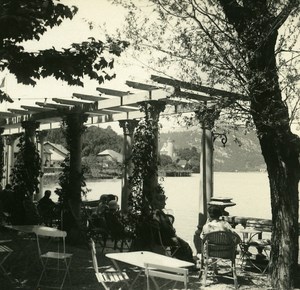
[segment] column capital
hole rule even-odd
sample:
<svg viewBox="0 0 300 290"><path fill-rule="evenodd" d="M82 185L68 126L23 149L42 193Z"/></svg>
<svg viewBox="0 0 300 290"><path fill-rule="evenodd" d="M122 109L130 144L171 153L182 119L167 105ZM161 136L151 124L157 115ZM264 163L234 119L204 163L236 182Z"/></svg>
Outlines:
<svg viewBox="0 0 300 290"><path fill-rule="evenodd" d="M146 101L139 102L139 104L141 107L141 111L146 113L145 114L149 117L154 119L158 119L159 118L159 114L164 111L166 106L166 102L165 101L157 100L148 100Z"/></svg>
<svg viewBox="0 0 300 290"><path fill-rule="evenodd" d="M42 131L38 131L36 132L37 142L39 143L43 143L44 140L47 135L47 131L43 130Z"/></svg>
<svg viewBox="0 0 300 290"><path fill-rule="evenodd" d="M135 119L126 119L124 120L119 120L119 125L123 130L123 134L126 135L133 135L134 130L136 127L139 121Z"/></svg>
<svg viewBox="0 0 300 290"><path fill-rule="evenodd" d="M39 128L40 124L39 122L29 120L27 121L22 121L21 124L22 128L24 128L26 130L34 130L34 131Z"/></svg>
<svg viewBox="0 0 300 290"><path fill-rule="evenodd" d="M17 134L5 135L4 135L6 143L6 145L13 145L13 144L17 138L21 136L23 134L21 133L15 133Z"/></svg>

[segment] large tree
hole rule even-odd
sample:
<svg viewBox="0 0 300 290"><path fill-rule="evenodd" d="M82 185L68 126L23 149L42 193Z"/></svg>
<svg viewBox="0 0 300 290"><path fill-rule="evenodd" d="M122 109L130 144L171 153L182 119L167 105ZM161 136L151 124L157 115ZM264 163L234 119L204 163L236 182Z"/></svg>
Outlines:
<svg viewBox="0 0 300 290"><path fill-rule="evenodd" d="M204 77L210 86L217 86L240 93L244 96L243 100L231 99L227 97L216 98L214 104L218 110L222 110L221 117L255 127L267 168L270 187L273 227L270 271L272 287L276 289L292 289L297 268L298 252L298 186L300 174L299 156L300 148L299 137L291 132L291 122L299 112L299 72L299 40L299 0L153 0L145 1L138 7L135 1L120 1L129 9L127 34L137 51L148 57L148 63L155 64L155 69L174 77L200 84ZM152 52L145 54L145 50Z"/></svg>
<svg viewBox="0 0 300 290"><path fill-rule="evenodd" d="M65 81L70 85L79 85L83 86L83 77L86 76L101 83L106 79L110 79L115 76L104 70L107 68L112 68L114 63L113 59L105 57L103 53L106 52L119 56L123 49L127 46L127 42L112 39L108 37L105 42L91 38L81 43L75 43L70 45L70 47L59 50L55 50L54 43L47 49L36 51L26 51L24 48L24 42L34 40L38 41L45 32L55 26L59 26L65 19L72 19L77 12L77 8L73 6L69 7L60 3L59 1L46 0L42 1L34 0L2 0L0 6L0 70L7 70L9 73L14 74L19 82L25 84L35 85L37 80L51 76ZM0 88L0 100L11 100L7 94Z"/></svg>

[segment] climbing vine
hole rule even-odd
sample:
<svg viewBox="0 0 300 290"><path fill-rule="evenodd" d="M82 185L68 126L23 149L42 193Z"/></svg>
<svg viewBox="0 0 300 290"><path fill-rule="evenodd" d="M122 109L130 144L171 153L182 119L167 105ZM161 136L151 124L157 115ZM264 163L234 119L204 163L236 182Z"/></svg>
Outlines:
<svg viewBox="0 0 300 290"><path fill-rule="evenodd" d="M74 148L74 144L77 144L74 139L83 134L86 129L84 123L87 119L87 115L83 113L70 112L63 115L63 119L62 124L63 134L66 140L66 148L69 152L65 159L61 165L62 169L63 169L59 177L59 183L60 187L55 191L59 197L59 201L63 208L67 208L66 202L73 194L73 188L74 180L71 175L70 158L70 154L73 154L78 148ZM80 191L83 196L89 191L86 188L86 184L84 174L85 167L82 167L81 172L77 172L77 176L73 177L76 181L80 180L81 187Z"/></svg>
<svg viewBox="0 0 300 290"><path fill-rule="evenodd" d="M41 159L38 151L34 143L25 132L19 139L19 142L17 146L19 148L11 175L12 185L15 191L21 199L32 198L33 194L39 190L39 179L42 175L41 166Z"/></svg>
<svg viewBox="0 0 300 290"><path fill-rule="evenodd" d="M4 137L2 136L0 136L0 173L1 179L3 178L4 170Z"/></svg>
<svg viewBox="0 0 300 290"><path fill-rule="evenodd" d="M140 111L145 112L145 118L140 121L134 133L134 144L132 150L132 155L133 171L129 181L131 192L129 203L132 208L132 213L136 215L146 215L148 213L154 196L158 194L164 194L164 188L157 182L158 164L157 136L159 132L159 125L158 123L159 113L165 109L165 103L160 101L150 102L149 101L140 103Z"/></svg>
<svg viewBox="0 0 300 290"><path fill-rule="evenodd" d="M19 142L17 146L19 148L11 175L11 181L14 193L13 199L14 199L12 211L12 223L17 224L34 224L38 222L38 215L33 204L33 194L39 192L39 179L42 175L41 166L41 159L32 136L25 130L24 134L19 138Z"/></svg>

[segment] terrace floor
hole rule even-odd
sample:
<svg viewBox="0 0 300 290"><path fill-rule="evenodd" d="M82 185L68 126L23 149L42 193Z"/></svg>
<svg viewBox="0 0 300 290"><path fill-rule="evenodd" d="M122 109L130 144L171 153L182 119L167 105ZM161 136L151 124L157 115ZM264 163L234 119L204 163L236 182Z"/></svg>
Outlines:
<svg viewBox="0 0 300 290"><path fill-rule="evenodd" d="M34 237L18 233L4 228L0 228L0 240L12 240L6 243L14 251L5 263L5 267L14 283L10 283L0 272L0 289L6 290L15 289L35 289L36 284L40 274L41 268L37 253L37 245ZM96 279L92 266L91 253L88 246L68 246L67 252L73 253L73 257L70 270L72 284L71 286L67 280L64 289L80 290L87 289L102 289ZM268 276L267 274L263 274L251 267L246 271L241 269L239 261L237 270L239 285L239 290L250 289L254 290L259 289L271 289ZM221 290L234 289L233 280L225 277L210 275L207 281L207 289ZM198 289L203 288L201 283L198 278L198 271L190 271L190 278L189 289ZM97 254L99 266L103 266L112 265L109 259L105 258L105 252L103 255L97 246ZM144 277L140 277L134 289L146 289L146 281ZM128 272L128 276L131 277L136 274L133 268L123 265ZM221 273L224 270L222 265L219 265ZM110 253L115 250L109 249Z"/></svg>

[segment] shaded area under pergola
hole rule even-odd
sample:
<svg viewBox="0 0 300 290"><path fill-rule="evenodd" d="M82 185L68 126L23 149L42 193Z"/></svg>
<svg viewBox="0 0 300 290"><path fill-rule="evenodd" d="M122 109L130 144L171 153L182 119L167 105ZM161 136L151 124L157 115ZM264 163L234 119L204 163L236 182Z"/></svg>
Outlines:
<svg viewBox="0 0 300 290"><path fill-rule="evenodd" d="M89 95L73 93L72 98L60 99L62 98L52 98L52 102L36 102L30 106L23 105L20 109L11 108L6 112L0 112L0 126L6 139L10 140L6 149L7 158L6 167L6 179L3 183L8 183L10 169L13 165L14 161L14 156L13 147L15 138L12 136L17 136L27 128L22 127L22 123L30 121L38 123L40 131L57 128L62 120L64 115L70 113L72 110L83 113L87 116L87 121L84 125L95 125L107 122L119 121L120 126L123 128L124 138L124 161L130 159L133 139L133 132L138 120L144 117L144 114L139 111L139 103L144 102L149 102L162 101L166 103L166 109L160 115L168 115L179 113L193 112L199 103L213 104L216 99L224 97L239 100L247 101L247 97L243 95L222 90L163 77L151 75L151 84L129 81L125 82L129 89L124 91L100 87L96 89L99 95ZM199 200L199 225L204 224L206 220L206 207L213 194L213 135L210 129L201 124L202 128L201 153L201 165L200 163L201 176ZM126 210L128 194L129 194L128 181L131 169L131 163L124 163L124 167L122 197L122 210ZM39 139L40 147L39 151L43 155L43 134L40 134ZM77 159L80 166L81 152L77 152Z"/></svg>

